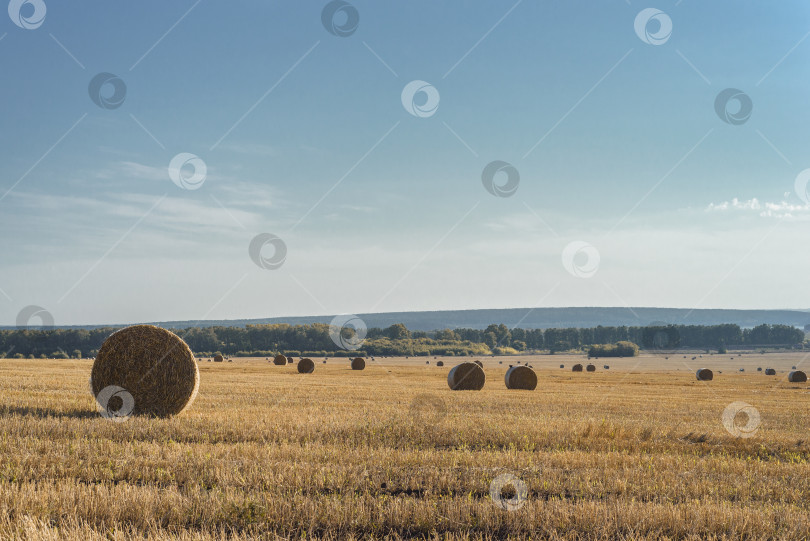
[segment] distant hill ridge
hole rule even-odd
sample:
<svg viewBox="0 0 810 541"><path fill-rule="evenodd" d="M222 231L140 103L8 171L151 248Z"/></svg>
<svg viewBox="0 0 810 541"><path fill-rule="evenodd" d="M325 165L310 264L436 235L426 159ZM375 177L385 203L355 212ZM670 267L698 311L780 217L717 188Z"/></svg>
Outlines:
<svg viewBox="0 0 810 541"><path fill-rule="evenodd" d="M798 310L741 310L719 309L643 308L598 307L565 307L561 308L525 308L458 310L357 314L369 328L374 327L384 328L396 323L404 323L408 329L426 331L449 328L464 328L483 329L493 323L522 328L557 328L609 326L644 326L654 323L665 323L690 325L735 324L746 329L761 324L784 324L802 328L810 323L810 312ZM292 324L330 323L335 315L322 316L282 317L255 319L153 322L163 327L176 328L222 326L243 327L250 324L264 324L285 323ZM73 326L80 328L95 328L105 326L121 326L121 324L87 325Z"/></svg>

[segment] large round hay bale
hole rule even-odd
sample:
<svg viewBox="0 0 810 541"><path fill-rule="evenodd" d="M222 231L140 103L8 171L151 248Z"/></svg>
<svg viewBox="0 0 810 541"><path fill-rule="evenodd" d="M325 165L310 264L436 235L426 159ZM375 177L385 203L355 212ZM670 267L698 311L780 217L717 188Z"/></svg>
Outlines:
<svg viewBox="0 0 810 541"><path fill-rule="evenodd" d="M436 366L441 367L445 366L444 365L444 362L442 361L437 361Z"/></svg>
<svg viewBox="0 0 810 541"><path fill-rule="evenodd" d="M213 357L213 362L215 362L219 363L224 362L224 359L222 355L218 354Z"/></svg>
<svg viewBox="0 0 810 541"><path fill-rule="evenodd" d="M595 365L592 364L588 364L586 368L586 371L589 372L595 372L596 370L596 369Z"/></svg>
<svg viewBox="0 0 810 541"><path fill-rule="evenodd" d="M304 373L308 374L314 372L315 364L313 360L308 358L304 358L297 364L297 369L299 373Z"/></svg>
<svg viewBox="0 0 810 541"><path fill-rule="evenodd" d="M91 391L96 398L105 389L117 387L132 396L131 415L151 415L165 417L180 413L191 405L198 391L200 378L196 361L190 348L182 339L170 331L150 325L136 325L119 330L108 337L100 348L91 371ZM118 409L111 404L99 404L109 412ZM122 400L121 393L116 393Z"/></svg>
<svg viewBox="0 0 810 541"><path fill-rule="evenodd" d="M788 378L789 382L796 383L800 383L807 382L807 376L805 372L798 370L790 372Z"/></svg>
<svg viewBox="0 0 810 541"><path fill-rule="evenodd" d="M776 375L776 370L772 368L766 368L765 373L765 375Z"/></svg>
<svg viewBox="0 0 810 541"><path fill-rule="evenodd" d="M279 354L274 357L273 361L272 361L274 365L282 366L286 366L288 364L288 360L286 356L282 354Z"/></svg>
<svg viewBox="0 0 810 541"><path fill-rule="evenodd" d="M480 390L484 387L485 381L485 374L481 366L473 362L464 362L455 366L449 371L447 380L451 390Z"/></svg>
<svg viewBox="0 0 810 541"><path fill-rule="evenodd" d="M351 360L351 369L354 370L364 370L366 364L364 359L360 357L356 357Z"/></svg>
<svg viewBox="0 0 810 541"><path fill-rule="evenodd" d="M582 364L575 364L574 366L573 364L572 371L575 372L581 372L583 371L583 367Z"/></svg>
<svg viewBox="0 0 810 541"><path fill-rule="evenodd" d="M537 376L533 369L526 366L516 366L507 370L505 377L505 382L507 389L535 390L537 384Z"/></svg>
<svg viewBox="0 0 810 541"><path fill-rule="evenodd" d="M697 380L702 381L711 381L713 378L713 373L711 369L705 368L700 368L696 373Z"/></svg>

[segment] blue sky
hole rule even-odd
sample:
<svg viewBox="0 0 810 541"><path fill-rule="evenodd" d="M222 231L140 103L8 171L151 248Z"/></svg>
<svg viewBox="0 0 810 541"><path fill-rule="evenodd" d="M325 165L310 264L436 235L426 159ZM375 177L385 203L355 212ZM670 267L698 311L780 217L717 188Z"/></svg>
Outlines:
<svg viewBox="0 0 810 541"><path fill-rule="evenodd" d="M5 16L0 24L0 59L6 83L0 86L0 228L1 324L13 324L23 306L42 305L58 324L115 323L177 319L214 319L411 310L575 305L758 308L807 308L806 283L810 257L805 247L810 225L807 192L797 194L794 179L809 166L806 98L810 85L810 8L803 2L562 2L352 2L342 8L359 14L359 25L346 37L331 34L321 21L326 2L251 1L83 2L80 6L39 0L48 9L40 26L27 30ZM495 159L510 163L521 175L517 190L509 197L494 196L482 186L482 169ZM260 269L247 252L252 238L261 233L276 234L287 246L286 260L276 269ZM207 168L200 188L188 191L172 182L167 168L178 153L196 154ZM127 87L121 107L106 110L91 101L87 86L98 73L115 74ZM440 98L434 114L418 118L403 108L402 90L414 79L433 85ZM724 122L715 110L715 97L726 88L740 89L754 104L750 118L737 125ZM672 22L672 32L655 45L660 16L635 31L636 15L651 6ZM23 22L37 26L37 4L22 4ZM565 252L574 241L590 248Z"/></svg>

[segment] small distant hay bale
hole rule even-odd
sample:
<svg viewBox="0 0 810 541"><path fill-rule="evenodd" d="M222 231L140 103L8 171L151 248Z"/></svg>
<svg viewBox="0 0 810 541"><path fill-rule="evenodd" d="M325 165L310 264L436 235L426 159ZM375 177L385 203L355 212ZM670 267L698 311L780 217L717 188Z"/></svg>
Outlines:
<svg viewBox="0 0 810 541"><path fill-rule="evenodd" d="M483 368L483 364L482 361L478 360L476 360L473 362L479 366L479 367Z"/></svg>
<svg viewBox="0 0 810 541"><path fill-rule="evenodd" d="M217 354L217 355L214 356L213 361L219 363L224 362L224 359L222 355Z"/></svg>
<svg viewBox="0 0 810 541"><path fill-rule="evenodd" d="M364 370L366 364L364 359L360 357L356 357L351 360L351 369L354 370Z"/></svg>
<svg viewBox="0 0 810 541"><path fill-rule="evenodd" d="M762 367L758 367L757 370L758 372L762 372L763 371Z"/></svg>
<svg viewBox="0 0 810 541"><path fill-rule="evenodd" d="M286 366L288 363L288 359L285 355L281 354L279 354L274 357L273 361L272 361L274 365L281 366Z"/></svg>
<svg viewBox="0 0 810 541"><path fill-rule="evenodd" d="M586 371L589 372L595 372L596 370L596 369L595 365L592 364L588 364L586 368Z"/></svg>
<svg viewBox="0 0 810 541"><path fill-rule="evenodd" d="M499 364L503 364L503 361L499 361Z"/></svg>
<svg viewBox="0 0 810 541"><path fill-rule="evenodd" d="M713 378L713 373L711 369L705 368L700 368L696 373L696 377L698 381L711 381Z"/></svg>
<svg viewBox="0 0 810 541"><path fill-rule="evenodd" d="M581 372L583 371L583 367L582 364L576 364L572 367L572 371L575 372Z"/></svg>
<svg viewBox="0 0 810 541"><path fill-rule="evenodd" d="M426 365L429 365L430 364L429 359L427 362L426 360Z"/></svg>
<svg viewBox="0 0 810 541"><path fill-rule="evenodd" d="M445 366L444 365L444 362L442 361L437 361L436 366L441 367Z"/></svg>
<svg viewBox="0 0 810 541"><path fill-rule="evenodd" d="M451 390L481 390L484 386L486 378L482 367L478 364L474 362L464 362L455 366L449 371L447 381Z"/></svg>
<svg viewBox="0 0 810 541"><path fill-rule="evenodd" d="M293 364L294 362L294 361L293 357L288 356L286 357L287 361L287 364Z"/></svg>
<svg viewBox="0 0 810 541"><path fill-rule="evenodd" d="M233 363L233 360L232 359L228 359L227 362L229 363Z"/></svg>
<svg viewBox="0 0 810 541"><path fill-rule="evenodd" d="M313 373L315 368L314 360L308 358L304 358L298 362L297 369L299 373L306 374Z"/></svg>
<svg viewBox="0 0 810 541"><path fill-rule="evenodd" d="M792 366L791 369L793 370L797 370L797 367L796 366Z"/></svg>
<svg viewBox="0 0 810 541"><path fill-rule="evenodd" d="M772 368L766 368L765 373L765 375L776 375L776 370Z"/></svg>
<svg viewBox="0 0 810 541"><path fill-rule="evenodd" d="M565 365L564 364L560 364L559 368L562 369L566 368L565 367Z"/></svg>
<svg viewBox="0 0 810 541"><path fill-rule="evenodd" d="M800 370L796 370L789 373L788 378L789 382L796 383L802 383L807 382L807 377L806 373Z"/></svg>
<svg viewBox="0 0 810 541"><path fill-rule="evenodd" d="M604 364L603 369L608 370L610 368L609 365L605 365Z"/></svg>
<svg viewBox="0 0 810 541"><path fill-rule="evenodd" d="M745 369L744 368L740 368L739 371L740 372L745 372Z"/></svg>
<svg viewBox="0 0 810 541"><path fill-rule="evenodd" d="M170 331L151 325L135 325L119 330L108 337L101 346L92 368L90 382L91 391L96 398L102 390L112 386L120 387L130 394L134 402L131 414L166 417L178 414L190 407L198 392L200 379L197 364L190 348L180 337ZM101 404L109 410L110 404Z"/></svg>
<svg viewBox="0 0 810 541"><path fill-rule="evenodd" d="M325 364L328 362L325 360L323 360L322 363Z"/></svg>
<svg viewBox="0 0 810 541"><path fill-rule="evenodd" d="M505 377L505 382L507 389L535 390L537 383L537 376L534 370L526 366L516 366L507 370Z"/></svg>

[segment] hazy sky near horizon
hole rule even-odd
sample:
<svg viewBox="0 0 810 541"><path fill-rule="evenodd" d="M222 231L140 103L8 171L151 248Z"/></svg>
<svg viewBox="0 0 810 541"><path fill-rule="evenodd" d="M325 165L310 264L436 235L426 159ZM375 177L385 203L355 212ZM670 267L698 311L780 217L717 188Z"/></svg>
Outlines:
<svg viewBox="0 0 810 541"><path fill-rule="evenodd" d="M807 308L810 223L807 181L810 72L810 6L806 2L668 1L371 2L216 1L66 2L12 0L0 24L0 59L5 81L0 87L0 250L0 324L13 325L24 306L43 306L59 325L174 320L219 319L394 311L539 306L657 306L699 308ZM251 242L263 233L277 236L275 243L250 256ZM481 176L494 161L503 162L488 191ZM172 161L186 164L170 178Z"/></svg>

